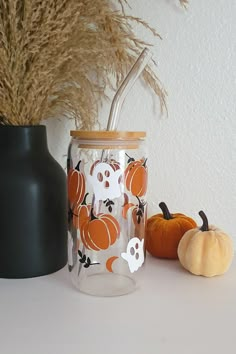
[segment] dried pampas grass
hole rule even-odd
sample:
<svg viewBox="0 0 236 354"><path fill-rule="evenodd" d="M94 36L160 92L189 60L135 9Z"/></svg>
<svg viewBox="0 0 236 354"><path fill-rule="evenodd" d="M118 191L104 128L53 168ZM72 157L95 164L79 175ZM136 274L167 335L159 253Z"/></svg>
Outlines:
<svg viewBox="0 0 236 354"><path fill-rule="evenodd" d="M19 0L0 0L0 124L21 125L32 125L39 124L42 120L64 114L75 119L78 128L90 129L96 121L98 104L105 95L105 90L108 86L115 88L119 85L133 62L146 43L136 37L131 28L132 21L139 23L152 32L155 37L159 34L143 20L126 15L124 10L127 0L115 0L120 7L120 11L114 8L111 0ZM144 74L144 79L159 97L161 108L165 107L165 93L157 77L148 67ZM187 0L180 0L184 5Z"/></svg>
<svg viewBox="0 0 236 354"><path fill-rule="evenodd" d="M180 0L180 4L185 7L188 5L188 0Z"/></svg>

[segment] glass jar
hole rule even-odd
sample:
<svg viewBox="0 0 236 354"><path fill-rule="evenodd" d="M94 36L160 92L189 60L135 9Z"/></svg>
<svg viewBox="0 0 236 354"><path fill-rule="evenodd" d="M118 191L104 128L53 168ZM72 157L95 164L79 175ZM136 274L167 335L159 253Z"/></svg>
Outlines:
<svg viewBox="0 0 236 354"><path fill-rule="evenodd" d="M122 295L133 291L136 287L136 274L144 262L145 255L144 244L147 207L146 197L148 176L145 138L146 132L106 131L71 131L72 138L68 152L68 188L69 210L68 257L68 265L74 285L82 292L99 296L111 296Z"/></svg>

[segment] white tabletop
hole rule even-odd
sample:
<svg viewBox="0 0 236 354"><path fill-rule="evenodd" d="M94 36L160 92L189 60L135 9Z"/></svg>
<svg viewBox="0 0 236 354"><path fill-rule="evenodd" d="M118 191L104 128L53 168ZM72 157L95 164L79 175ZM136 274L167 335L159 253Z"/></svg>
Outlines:
<svg viewBox="0 0 236 354"><path fill-rule="evenodd" d="M17 280L0 279L0 354L143 354L206 354L236 353L236 262L233 263L228 273L222 276L211 278L194 276L182 269L178 261L161 260L148 257L146 263L140 274L139 279L140 288L131 294L119 297L109 298L99 298L81 294L72 286L66 268L54 274L47 276L31 279Z"/></svg>

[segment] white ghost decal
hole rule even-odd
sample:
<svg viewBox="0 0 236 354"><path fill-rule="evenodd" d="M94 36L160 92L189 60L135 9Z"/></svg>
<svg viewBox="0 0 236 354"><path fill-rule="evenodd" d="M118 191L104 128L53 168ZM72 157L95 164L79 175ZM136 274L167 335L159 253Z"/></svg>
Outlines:
<svg viewBox="0 0 236 354"><path fill-rule="evenodd" d="M88 175L88 180L92 187L95 197L95 201L117 198L121 196L122 191L122 187L119 179L122 173L121 168L115 171L109 164L101 162L96 165L93 170L92 175Z"/></svg>
<svg viewBox="0 0 236 354"><path fill-rule="evenodd" d="M135 237L133 237L129 242L127 246L127 250L126 253L121 253L121 257L128 262L128 265L131 273L132 273L138 270L138 268L140 268L144 261L144 255L143 246L144 242L143 238L140 242L139 238Z"/></svg>

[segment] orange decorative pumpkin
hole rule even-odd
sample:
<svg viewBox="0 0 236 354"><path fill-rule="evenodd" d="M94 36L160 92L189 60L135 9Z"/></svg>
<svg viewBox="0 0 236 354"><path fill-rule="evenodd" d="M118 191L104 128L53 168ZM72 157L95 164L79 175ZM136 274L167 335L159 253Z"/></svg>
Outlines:
<svg viewBox="0 0 236 354"><path fill-rule="evenodd" d="M147 180L148 176L146 163L147 159L143 159L134 161L135 160L131 158L130 157L128 161L129 163L127 167L126 166L125 175L125 183L127 190L131 192L134 196L136 196L140 197L145 195L147 190Z"/></svg>
<svg viewBox="0 0 236 354"><path fill-rule="evenodd" d="M81 204L84 198L85 194L85 178L84 174L80 171L80 168L81 160L80 160L75 168L76 169L70 169L68 173L68 196L70 204L72 208L77 204Z"/></svg>
<svg viewBox="0 0 236 354"><path fill-rule="evenodd" d="M76 205L73 212L73 224L76 229L81 229L81 227L84 221L88 220L90 217L91 208L91 204L86 205L86 199L89 193L86 193L86 194L82 203L83 204L76 204Z"/></svg>
<svg viewBox="0 0 236 354"><path fill-rule="evenodd" d="M149 253L155 257L173 259L178 259L177 251L179 243L185 232L196 227L196 222L191 218L183 214L177 213L171 215L164 201L159 204L163 214L158 214L154 215L147 220L146 237L146 248Z"/></svg>
<svg viewBox="0 0 236 354"><path fill-rule="evenodd" d="M97 251L104 250L108 249L111 245L115 243L116 240L120 233L120 227L118 222L113 216L109 214L105 214L101 213L95 216L91 208L90 218L84 221L81 226L80 231L81 239L84 245L88 249Z"/></svg>

